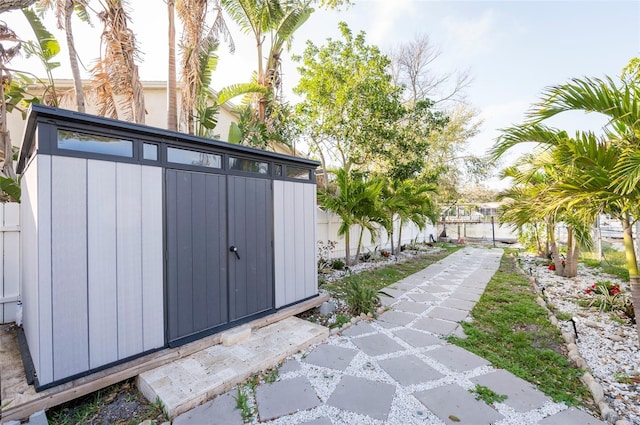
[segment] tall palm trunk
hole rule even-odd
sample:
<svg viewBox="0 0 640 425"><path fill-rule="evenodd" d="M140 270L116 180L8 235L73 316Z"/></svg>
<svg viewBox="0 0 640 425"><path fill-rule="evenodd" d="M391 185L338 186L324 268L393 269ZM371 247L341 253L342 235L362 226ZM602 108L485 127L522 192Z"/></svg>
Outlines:
<svg viewBox="0 0 640 425"><path fill-rule="evenodd" d="M396 247L399 254L401 252L402 240L402 233L403 221L404 220L400 219L400 223L398 233L398 241Z"/></svg>
<svg viewBox="0 0 640 425"><path fill-rule="evenodd" d="M574 251L577 252L578 248L575 243L574 232L573 226L567 226L567 250L566 263L563 272L564 277L575 277L577 274L577 258Z"/></svg>
<svg viewBox="0 0 640 425"><path fill-rule="evenodd" d="M636 327L639 344L640 344L640 279L633 238L631 223L629 214L627 212L622 220L623 230L623 237L627 266L630 276L631 298L633 304L636 321Z"/></svg>
<svg viewBox="0 0 640 425"><path fill-rule="evenodd" d="M74 0L66 0L64 9L65 31L71 69L74 82L75 95L76 99L76 105L78 112L85 113L85 103L82 82L79 69L72 28L71 20L75 4Z"/></svg>
<svg viewBox="0 0 640 425"><path fill-rule="evenodd" d="M175 49L175 4L174 0L168 0L167 4L168 8L168 18L169 22L168 29L168 69L167 92L167 128L170 130L177 131L177 94L176 87L177 83Z"/></svg>
<svg viewBox="0 0 640 425"><path fill-rule="evenodd" d="M549 228L549 236L550 252L552 256L554 262L556 275L560 276L564 276L564 266L562 265L562 261L560 257L555 236L555 226L551 222L548 224Z"/></svg>
<svg viewBox="0 0 640 425"><path fill-rule="evenodd" d="M3 99L0 103L0 149L4 151L4 157L2 166L2 170L0 170L0 174L15 179L16 175L13 166L12 145L9 132L8 132L6 116L7 114L6 107L6 103L4 100L4 84L0 84L0 99ZM3 74L4 66L0 58L0 82L6 77Z"/></svg>
<svg viewBox="0 0 640 425"><path fill-rule="evenodd" d="M354 264L357 264L359 262L360 258L361 249L362 245L362 240L364 231L364 227L360 226L360 230L357 248L354 261Z"/></svg>
<svg viewBox="0 0 640 425"><path fill-rule="evenodd" d="M351 263L350 252L350 231L349 228L345 234L345 265L350 267Z"/></svg>

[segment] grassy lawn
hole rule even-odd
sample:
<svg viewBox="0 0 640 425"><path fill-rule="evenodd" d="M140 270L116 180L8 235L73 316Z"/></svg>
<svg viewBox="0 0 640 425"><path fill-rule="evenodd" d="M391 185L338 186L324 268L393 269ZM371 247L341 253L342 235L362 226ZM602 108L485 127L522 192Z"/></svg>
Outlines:
<svg viewBox="0 0 640 425"><path fill-rule="evenodd" d="M580 261L591 268L600 267L603 272L609 274L614 275L625 281L629 281L629 273L626 264L625 252L605 247L603 250L603 260L599 261L596 256L596 253L588 252L582 253L580 256Z"/></svg>
<svg viewBox="0 0 640 425"><path fill-rule="evenodd" d="M322 284L322 288L335 292L339 292L342 285L351 282L357 282L370 287L375 290L379 290L423 269L432 264L463 248L463 245L437 244L442 250L435 253L425 253L409 261L393 264L386 266L364 271L360 273L346 276L341 280L329 283Z"/></svg>
<svg viewBox="0 0 640 425"><path fill-rule="evenodd" d="M547 312L534 301L536 297L528 281L515 266L515 258L505 252L499 269L489 283L483 295L472 311L473 323L462 323L468 339L450 337L449 341L490 361L494 366L508 370L517 376L537 385L540 390L558 402L565 402L570 405L589 404L591 398L588 391L578 378L584 373L569 362L563 354L564 346L559 330L548 321Z"/></svg>

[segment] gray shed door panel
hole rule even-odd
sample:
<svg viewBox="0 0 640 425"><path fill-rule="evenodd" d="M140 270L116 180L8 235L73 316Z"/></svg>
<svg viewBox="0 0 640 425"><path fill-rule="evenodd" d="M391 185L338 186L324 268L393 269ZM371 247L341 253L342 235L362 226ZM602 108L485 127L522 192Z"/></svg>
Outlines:
<svg viewBox="0 0 640 425"><path fill-rule="evenodd" d="M272 237L272 202L271 181L237 176L228 176L228 211L229 245L237 248L238 256L230 252L229 263L229 280L230 298L229 302L230 320L236 320L273 308L273 256L271 243Z"/></svg>
<svg viewBox="0 0 640 425"><path fill-rule="evenodd" d="M176 170L166 170L166 213L168 342L172 342L208 331L219 326L272 309L274 305L272 234L272 186L269 180ZM237 247L237 253L230 251L231 246Z"/></svg>
<svg viewBox="0 0 640 425"><path fill-rule="evenodd" d="M168 337L169 341L198 333L228 322L227 298L227 266L226 223L226 187L225 176L173 170L166 170L167 238Z"/></svg>

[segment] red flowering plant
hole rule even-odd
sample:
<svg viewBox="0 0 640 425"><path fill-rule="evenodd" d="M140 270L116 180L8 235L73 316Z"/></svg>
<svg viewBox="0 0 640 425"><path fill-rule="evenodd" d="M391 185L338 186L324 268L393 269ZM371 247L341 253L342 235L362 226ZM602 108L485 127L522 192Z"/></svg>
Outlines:
<svg viewBox="0 0 640 425"><path fill-rule="evenodd" d="M592 285L584 291L588 294L594 293L598 293L607 294L612 296L621 293L620 283L613 283L609 281L604 281L602 282L598 282Z"/></svg>

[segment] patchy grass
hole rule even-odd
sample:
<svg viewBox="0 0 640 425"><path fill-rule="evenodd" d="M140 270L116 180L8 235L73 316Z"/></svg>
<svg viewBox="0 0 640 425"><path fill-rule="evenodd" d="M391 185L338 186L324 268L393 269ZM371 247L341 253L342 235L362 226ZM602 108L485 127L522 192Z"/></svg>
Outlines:
<svg viewBox="0 0 640 425"><path fill-rule="evenodd" d="M602 272L616 276L625 281L629 281L629 273L626 264L625 252L605 247L603 250L603 257L602 262L598 260L595 252L585 252L580 255L580 261L586 265L593 268L599 267L602 271Z"/></svg>
<svg viewBox="0 0 640 425"><path fill-rule="evenodd" d="M342 291L342 287L350 282L355 282L356 285L362 284L376 291L377 291L425 268L430 265L442 259L464 247L463 245L437 244L442 250L435 253L425 253L411 260L361 272L360 273L346 276L341 280L323 284L324 288L330 291L338 293Z"/></svg>
<svg viewBox="0 0 640 425"><path fill-rule="evenodd" d="M53 408L47 411L48 422L52 425L68 425L83 424L96 425L100 424L136 425L147 419L154 420L160 423L168 420L164 412L162 402L149 403L137 389L132 379L130 379Z"/></svg>
<svg viewBox="0 0 640 425"><path fill-rule="evenodd" d="M499 394L495 392L488 387L477 384L475 388L468 390L475 395L476 400L483 400L486 404L491 405L495 403L500 403L506 400L509 396Z"/></svg>
<svg viewBox="0 0 640 425"><path fill-rule="evenodd" d="M472 311L473 323L461 322L468 339L449 337L449 341L490 361L494 366L508 370L517 376L534 384L557 402L565 402L570 405L589 405L591 399L588 391L579 379L583 372L568 362L564 355L564 346L559 330L548 321L547 312L535 302L535 296L527 279L516 269L515 260L512 256L505 254L502 259L500 267L489 283L483 295Z"/></svg>

